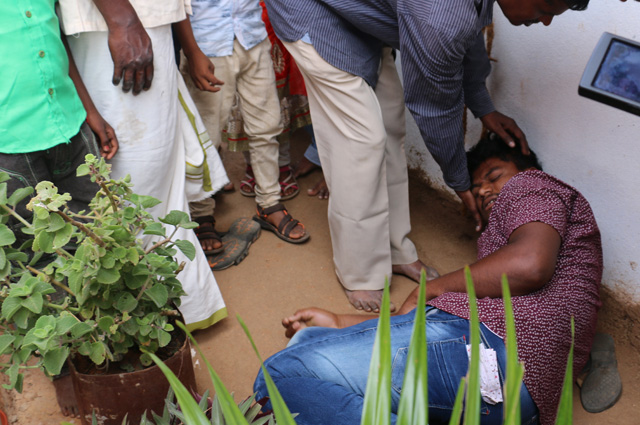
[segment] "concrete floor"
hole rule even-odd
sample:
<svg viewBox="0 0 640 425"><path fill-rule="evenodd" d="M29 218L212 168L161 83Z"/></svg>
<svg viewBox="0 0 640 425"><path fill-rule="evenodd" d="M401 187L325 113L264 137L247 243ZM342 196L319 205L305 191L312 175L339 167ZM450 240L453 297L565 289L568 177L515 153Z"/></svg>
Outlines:
<svg viewBox="0 0 640 425"><path fill-rule="evenodd" d="M265 231L251 248L249 256L239 265L215 274L228 307L229 317L211 328L195 334L205 354L237 401L250 395L259 363L236 318L240 316L248 326L263 358L284 348L287 341L280 323L281 318L301 307L317 306L345 313L355 312L348 302L334 274L326 215L327 202L306 196L306 192L321 175L316 172L300 179L301 195L285 203L293 216L303 221L311 235L311 241L299 246L286 243ZM413 178L411 184L412 237L424 262L434 266L443 274L475 260L475 237L472 223L461 216L459 206L426 187L418 178ZM580 405L578 388L574 394L574 423L588 425L614 424L618 425L637 424L640 410L639 356L626 337L616 329L615 320L601 320L600 329L615 335L624 390L622 397L614 407L600 414L588 414ZM57 424L66 419L59 412L52 386L40 372L33 372L26 377L24 394L6 394L11 423L23 425ZM254 200L243 196L237 191L219 198L216 216L218 229L225 230L237 217L254 215ZM414 283L403 277L394 277L391 288L391 299L398 306L414 287ZM230 178L237 184L243 174L242 154L230 153L224 157ZM197 381L201 390L213 387L200 359L195 360ZM605 306L600 318L617 315L615 306ZM303 143L294 144L294 159L301 156ZM78 419L68 421L77 424Z"/></svg>

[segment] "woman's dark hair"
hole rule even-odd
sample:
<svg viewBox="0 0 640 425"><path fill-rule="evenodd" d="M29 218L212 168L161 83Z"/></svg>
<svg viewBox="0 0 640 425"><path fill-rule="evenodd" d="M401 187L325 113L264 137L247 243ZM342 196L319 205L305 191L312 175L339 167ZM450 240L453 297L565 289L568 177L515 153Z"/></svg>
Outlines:
<svg viewBox="0 0 640 425"><path fill-rule="evenodd" d="M497 158L501 160L513 162L520 171L533 167L539 170L543 170L535 154L531 149L529 155L524 155L519 145L514 148L510 148L501 138L494 133L489 133L467 152L467 159L469 175L472 176L482 163L491 158Z"/></svg>
<svg viewBox="0 0 640 425"><path fill-rule="evenodd" d="M586 9L588 5L590 0L563 0L569 7L569 9L577 11L581 11Z"/></svg>

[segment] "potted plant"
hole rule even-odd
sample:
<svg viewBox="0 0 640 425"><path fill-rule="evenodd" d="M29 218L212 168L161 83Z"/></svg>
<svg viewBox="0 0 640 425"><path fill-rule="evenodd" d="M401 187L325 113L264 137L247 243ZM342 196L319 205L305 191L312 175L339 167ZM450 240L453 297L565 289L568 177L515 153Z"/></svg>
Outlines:
<svg viewBox="0 0 640 425"><path fill-rule="evenodd" d="M20 189L7 197L6 173L0 173L0 353L9 358L0 367L10 378L6 387L21 391L24 368L41 368L48 376L59 375L66 361L70 362L82 420L90 422L93 408L98 408L97 417L110 417L119 415L94 404L95 400L106 400L108 393L103 383L79 389L78 372L99 376L116 371L119 382L124 371L135 372L153 364L149 353L158 353L167 359L178 347L187 352L177 363L194 385L193 369L186 339L181 331L173 329L183 289L176 276L184 267L173 258L179 248L192 261L196 250L190 242L172 239L175 232L167 234L167 228L193 228L197 226L185 212L173 211L157 221L145 210L159 203L155 198L133 194L129 177L113 181L109 176L110 166L92 155L87 155L86 162L78 168L78 176L89 175L98 190L87 211L72 212L66 206L71 198L68 194L60 194L52 183L44 181L38 184L27 208L34 213L30 223L16 213L15 206L32 193L32 189ZM147 391L135 386L135 396L130 400L119 390L113 390L118 396L117 404L128 410L127 403L135 401ZM21 230L27 240L17 248L16 235L9 225L9 221L21 223ZM161 412L168 385L165 380L156 397ZM157 242L145 248L137 237L141 235L153 235ZM88 396L89 389L97 394L85 407L82 400ZM122 418L114 417L100 423L120 423Z"/></svg>

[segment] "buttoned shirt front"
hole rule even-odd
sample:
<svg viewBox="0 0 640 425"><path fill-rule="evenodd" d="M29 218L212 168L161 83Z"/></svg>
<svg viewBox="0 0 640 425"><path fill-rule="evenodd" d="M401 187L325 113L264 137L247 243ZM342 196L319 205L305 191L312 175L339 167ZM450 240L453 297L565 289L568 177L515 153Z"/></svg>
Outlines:
<svg viewBox="0 0 640 425"><path fill-rule="evenodd" d="M237 38L244 49L249 50L267 38L267 34L262 17L262 10L257 0L192 0L193 14L191 18L191 22L195 38L201 50L209 57L230 56L233 52L234 39Z"/></svg>
<svg viewBox="0 0 640 425"><path fill-rule="evenodd" d="M0 60L2 64L0 75L0 152L9 154L34 152L47 149L62 143L68 143L70 139L77 134L86 114L69 74L69 63L67 54L60 35L59 22L55 13L55 0L13 0L0 2Z"/></svg>
<svg viewBox="0 0 640 425"><path fill-rule="evenodd" d="M129 0L144 28L152 28L170 24L186 19L186 15L191 13L191 0ZM59 0L63 32L67 35L93 31L108 31L107 24L92 0Z"/></svg>
<svg viewBox="0 0 640 425"><path fill-rule="evenodd" d="M376 85L382 47L387 45L400 50L404 84L405 103L415 119L427 148L441 167L445 182L452 188L460 191L470 189L470 179L467 171L462 120L465 103L477 118L495 110L485 84L490 68L481 29L492 22L493 0L265 0L271 22L278 37L285 41L310 41L322 58L337 68L362 77L372 86Z"/></svg>

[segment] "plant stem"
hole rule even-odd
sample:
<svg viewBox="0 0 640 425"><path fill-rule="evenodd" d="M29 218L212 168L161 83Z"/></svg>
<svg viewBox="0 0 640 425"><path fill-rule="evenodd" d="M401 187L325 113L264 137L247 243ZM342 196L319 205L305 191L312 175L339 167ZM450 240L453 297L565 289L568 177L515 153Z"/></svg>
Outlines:
<svg viewBox="0 0 640 425"><path fill-rule="evenodd" d="M97 181L100 186L103 190L108 198L111 204L114 213L117 212L117 205L113 196L113 195L105 183L105 180L101 178L100 177ZM118 221L120 222L120 217L118 217Z"/></svg>
<svg viewBox="0 0 640 425"><path fill-rule="evenodd" d="M12 209L8 207L5 205L0 205L0 207L1 207L11 215L27 227L31 227L33 226L29 223L17 213Z"/></svg>
<svg viewBox="0 0 640 425"><path fill-rule="evenodd" d="M144 284L142 286L139 294L137 295L136 300L138 302L146 290L147 288L147 286L151 278L150 275L146 280Z"/></svg>
<svg viewBox="0 0 640 425"><path fill-rule="evenodd" d="M82 231L97 243L101 247L105 248L105 242L98 236L89 229L82 223L73 219L63 212L59 211L54 211L59 215L67 222L70 223Z"/></svg>
<svg viewBox="0 0 640 425"><path fill-rule="evenodd" d="M171 241L171 238L169 237L158 242L146 250L145 249L145 254L148 254L157 248L165 244L166 243Z"/></svg>
<svg viewBox="0 0 640 425"><path fill-rule="evenodd" d="M32 273L36 275L40 275L45 277L46 280L54 285L59 287L69 293L70 295L75 296L75 294L71 291L69 287L63 284L48 276L44 273L38 270L31 266L27 265L26 268Z"/></svg>
<svg viewBox="0 0 640 425"><path fill-rule="evenodd" d="M40 367L36 365L30 366L25 366L21 365L20 364L19 369L37 369ZM13 364L0 363L0 367L11 367L12 365Z"/></svg>
<svg viewBox="0 0 640 425"><path fill-rule="evenodd" d="M63 306L55 304L49 303L45 301L44 304L47 307L62 311L62 310L67 311L71 313L79 313L81 309L74 307L68 306Z"/></svg>

